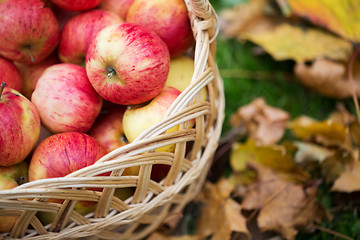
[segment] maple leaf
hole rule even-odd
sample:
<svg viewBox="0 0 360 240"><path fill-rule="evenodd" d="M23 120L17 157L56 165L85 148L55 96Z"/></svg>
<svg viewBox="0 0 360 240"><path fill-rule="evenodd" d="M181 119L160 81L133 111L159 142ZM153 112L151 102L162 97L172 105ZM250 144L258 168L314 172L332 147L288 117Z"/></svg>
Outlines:
<svg viewBox="0 0 360 240"><path fill-rule="evenodd" d="M203 202L203 207L201 215L198 221L197 230L197 234L203 238L210 236L212 236L211 240L224 240L231 239L232 232L241 233L248 239L250 239L250 234L246 225L246 219L241 213L242 206L230 197L230 193L233 191L234 187L230 182L225 179L221 179L217 184L213 184L207 181L197 200Z"/></svg>
<svg viewBox="0 0 360 240"><path fill-rule="evenodd" d="M259 210L257 221L260 231L274 231L279 233L288 240L294 240L299 228L304 227L308 228L315 222L320 220L321 216L316 213L320 210L320 208L316 201L317 186L311 185L305 187L301 185L290 182L284 179L273 170L260 164L249 163L250 167L256 170L257 174L257 181L252 184L248 187L248 191L243 200L242 205L243 209L252 210Z"/></svg>
<svg viewBox="0 0 360 240"><path fill-rule="evenodd" d="M274 144L279 141L282 137L285 131L287 121L290 117L288 113L280 109L267 105L263 98L257 98L247 105L241 107L234 113L232 115L230 119L230 123L233 127L237 127L241 125L245 125L246 129L249 134L249 138L254 140L257 144L266 145L270 145Z"/></svg>

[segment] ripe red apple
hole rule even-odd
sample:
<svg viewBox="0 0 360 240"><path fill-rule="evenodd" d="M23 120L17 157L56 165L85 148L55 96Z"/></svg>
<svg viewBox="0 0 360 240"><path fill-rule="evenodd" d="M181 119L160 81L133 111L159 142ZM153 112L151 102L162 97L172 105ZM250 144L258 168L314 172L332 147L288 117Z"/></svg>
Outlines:
<svg viewBox="0 0 360 240"><path fill-rule="evenodd" d="M152 126L156 123L160 122L167 111L173 102L178 96L182 92L172 87L165 87L158 96L151 100L148 104L142 105L133 106L132 108L128 108L125 112L123 118L123 126L125 135L130 143L133 141L143 132L147 129ZM172 151L174 146L166 146L161 148L157 149L157 151ZM177 130L179 126L175 126L167 131L168 132Z"/></svg>
<svg viewBox="0 0 360 240"><path fill-rule="evenodd" d="M148 27L155 31L168 46L171 57L176 57L181 55L194 44L194 39L186 6L184 0L154 0L150 1L146 0L135 0L130 7L126 18L126 22L130 22L140 24Z"/></svg>
<svg viewBox="0 0 360 240"><path fill-rule="evenodd" d="M127 107L123 105L116 105L111 108L105 112L101 113L88 133L88 134L96 139L101 144L106 148L107 152L110 152L114 150L127 144L128 142L124 134L122 119L123 121L123 115ZM131 167L125 169L123 175L137 175L139 171L139 167Z"/></svg>
<svg viewBox="0 0 360 240"><path fill-rule="evenodd" d="M107 10L113 12L123 19L126 19L127 12L134 0L103 0L99 7L101 9Z"/></svg>
<svg viewBox="0 0 360 240"><path fill-rule="evenodd" d="M107 153L106 149L96 140L87 134L78 132L68 132L66 133L59 133L51 136L42 141L36 149L31 160L29 167L29 180L32 181L40 179L59 177L65 176L84 167L91 165Z"/></svg>
<svg viewBox="0 0 360 240"><path fill-rule="evenodd" d="M128 142L124 134L122 121L124 112L126 109L126 107L122 105L114 106L114 107L105 113L101 113L93 125L88 134L93 137L97 140L106 148L107 152L110 152L118 148L127 144Z"/></svg>
<svg viewBox="0 0 360 240"><path fill-rule="evenodd" d="M59 25L57 20L50 8L45 7L43 2L40 0L9 0L0 5L0 54L11 60L29 64L34 64L39 62L48 57L58 44L59 36Z"/></svg>
<svg viewBox="0 0 360 240"><path fill-rule="evenodd" d="M10 166L18 163L24 160L31 151L39 138L40 128L40 117L34 105L25 97L15 90L9 88L5 88L5 84L2 82L0 90L0 114L1 118L0 125L0 166Z"/></svg>
<svg viewBox="0 0 360 240"><path fill-rule="evenodd" d="M15 165L4 167L0 167L0 190L6 190L11 189L18 186L19 185L28 181L28 164L25 162L21 162ZM10 232L13 227L14 226L17 219L17 217L5 216L0 216L0 232Z"/></svg>
<svg viewBox="0 0 360 240"><path fill-rule="evenodd" d="M96 7L97 6L103 1L101 0L52 0L53 3L59 7L66 10L71 11L82 11L89 10Z"/></svg>
<svg viewBox="0 0 360 240"><path fill-rule="evenodd" d="M90 46L86 56L86 71L91 83L100 96L111 102L123 105L131 105L145 102L153 98L159 94L164 87L168 73L170 59L168 50L165 44L156 33L140 25L131 23L123 23L109 26L100 31Z"/></svg>
<svg viewBox="0 0 360 240"><path fill-rule="evenodd" d="M23 82L23 95L29 99L31 99L31 96L36 86L38 80L42 74L45 69L51 66L60 62L56 54L51 54L51 55L42 61L36 64L31 65L15 62L15 64L21 75Z"/></svg>
<svg viewBox="0 0 360 240"><path fill-rule="evenodd" d="M80 14L70 19L65 25L61 33L58 50L59 56L61 61L71 63L82 65L85 63L85 59L87 51L92 41L100 30L110 25L123 22L123 20L115 14L111 12L104 10L97 9L95 10L91 10Z"/></svg>
<svg viewBox="0 0 360 240"><path fill-rule="evenodd" d="M76 131L81 132L86 132L90 129L100 112L102 104L102 100L92 87L88 79L84 68L78 65L67 63L63 63L53 65L46 69L38 80L36 87L32 95L31 100L38 110L42 122L46 128L55 133Z"/></svg>
<svg viewBox="0 0 360 240"><path fill-rule="evenodd" d="M0 78L0 82L6 82L7 86L21 93L23 92L23 80L18 69L17 68L14 63L0 56L0 74L1 72Z"/></svg>

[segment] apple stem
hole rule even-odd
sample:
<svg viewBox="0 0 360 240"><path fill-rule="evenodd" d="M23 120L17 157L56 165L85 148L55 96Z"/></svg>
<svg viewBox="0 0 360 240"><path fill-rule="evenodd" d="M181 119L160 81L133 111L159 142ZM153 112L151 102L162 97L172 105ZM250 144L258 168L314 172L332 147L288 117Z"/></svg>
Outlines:
<svg viewBox="0 0 360 240"><path fill-rule="evenodd" d="M116 73L114 69L110 67L109 66L106 70L107 72L107 76L110 80L113 76L113 75L117 74Z"/></svg>
<svg viewBox="0 0 360 240"><path fill-rule="evenodd" d="M25 47L29 52L31 60L32 63L33 61L33 64L36 60L34 57L30 48L30 45L26 45Z"/></svg>
<svg viewBox="0 0 360 240"><path fill-rule="evenodd" d="M6 85L6 83L5 82L2 82L0 88L0 99L1 101L1 97L4 89Z"/></svg>

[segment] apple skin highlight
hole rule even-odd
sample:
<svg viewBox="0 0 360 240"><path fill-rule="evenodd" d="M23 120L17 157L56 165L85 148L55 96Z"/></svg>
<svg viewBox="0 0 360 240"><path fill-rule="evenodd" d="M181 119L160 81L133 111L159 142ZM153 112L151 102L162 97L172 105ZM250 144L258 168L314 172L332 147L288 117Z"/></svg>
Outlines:
<svg viewBox="0 0 360 240"><path fill-rule="evenodd" d="M137 24L127 23L123 23L107 27L100 31L90 46L86 58L86 71L91 83L100 96L109 101L117 104L126 105L132 105L145 102L153 98L159 94L165 85L169 69L170 58L168 49L166 45L155 32Z"/></svg>

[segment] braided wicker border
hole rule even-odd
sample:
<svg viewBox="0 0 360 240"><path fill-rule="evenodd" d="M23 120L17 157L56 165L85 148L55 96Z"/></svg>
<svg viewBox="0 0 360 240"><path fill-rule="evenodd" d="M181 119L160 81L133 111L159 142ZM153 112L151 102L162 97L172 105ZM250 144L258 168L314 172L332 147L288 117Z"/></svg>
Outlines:
<svg viewBox="0 0 360 240"><path fill-rule="evenodd" d="M196 43L194 53L195 70L190 87L184 90L172 105L163 120L146 131L133 142L108 154L93 165L79 170L65 177L39 180L21 185L13 189L0 191L0 216L12 216L19 217L11 232L0 235L0 239L29 239L33 240L56 239L76 239L81 238L94 239L141 239L156 229L168 216L181 212L185 205L194 198L203 184L220 137L224 114L224 94L222 80L214 60L216 48L215 38L217 34L217 15L208 0L185 0L191 22ZM168 175L159 183L150 179L153 164L166 164L171 166ZM74 211L74 207L77 201L91 201L98 202L95 211L85 216ZM36 214L41 211L57 213L53 222L47 226L43 226ZM136 190L131 197L124 201L114 196L115 189L132 187ZM138 176L121 176L125 168L140 165L140 171ZM175 153L163 152L155 152L156 148L176 144ZM209 95L208 101L204 101L201 94L205 86ZM166 130L180 124L180 130L170 133L165 133ZM62 204L46 201L50 199L59 199L64 200ZM195 119L195 128L188 128L189 121ZM103 188L103 192L85 190L89 188ZM96 176L106 172L112 172L110 176L104 177Z"/></svg>

